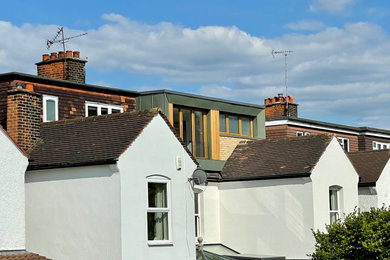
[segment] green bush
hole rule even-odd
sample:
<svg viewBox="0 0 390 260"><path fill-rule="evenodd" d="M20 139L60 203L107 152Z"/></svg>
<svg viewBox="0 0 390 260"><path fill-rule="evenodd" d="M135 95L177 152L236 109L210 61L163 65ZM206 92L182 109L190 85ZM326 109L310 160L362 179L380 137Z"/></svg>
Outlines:
<svg viewBox="0 0 390 260"><path fill-rule="evenodd" d="M372 209L368 212L355 211L345 217L343 221L338 221L331 225L326 227L327 232L312 231L316 241L315 248L315 252L310 256L314 259L390 259L390 208L383 207L380 209Z"/></svg>

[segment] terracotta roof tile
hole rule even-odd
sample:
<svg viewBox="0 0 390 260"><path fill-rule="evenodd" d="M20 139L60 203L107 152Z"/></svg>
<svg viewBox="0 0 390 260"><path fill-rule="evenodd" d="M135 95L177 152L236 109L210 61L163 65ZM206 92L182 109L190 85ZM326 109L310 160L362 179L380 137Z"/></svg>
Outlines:
<svg viewBox="0 0 390 260"><path fill-rule="evenodd" d="M29 169L37 169L63 167L99 164L114 163L119 157L138 136L146 126L157 114L152 112L129 112L125 113L81 118L41 124L41 140L34 148L30 154L30 158Z"/></svg>
<svg viewBox="0 0 390 260"><path fill-rule="evenodd" d="M357 172L361 179L360 180L359 184L367 184L376 183L380 176L386 164L390 158L390 150L378 150L376 151L366 151L354 152L348 153L348 157L349 157Z"/></svg>
<svg viewBox="0 0 390 260"><path fill-rule="evenodd" d="M38 254L27 252L23 252L19 253L15 252L16 253L9 253L2 255L0 255L0 260L50 260L50 259L43 256L38 255Z"/></svg>
<svg viewBox="0 0 390 260"><path fill-rule="evenodd" d="M333 137L330 135L313 135L311 136L261 140L243 142L238 145L227 161L222 171L222 179L243 179L283 177L304 176L309 176L311 172Z"/></svg>

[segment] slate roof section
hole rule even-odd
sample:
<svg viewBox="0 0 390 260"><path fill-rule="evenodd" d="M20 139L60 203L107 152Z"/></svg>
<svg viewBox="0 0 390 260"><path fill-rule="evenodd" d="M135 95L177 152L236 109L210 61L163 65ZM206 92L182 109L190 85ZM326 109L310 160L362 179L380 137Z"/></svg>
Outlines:
<svg viewBox="0 0 390 260"><path fill-rule="evenodd" d="M279 178L300 177L309 176L333 137L332 135L324 135L316 135L300 137L271 139L241 142L236 148L227 161L222 171L222 181L246 180Z"/></svg>
<svg viewBox="0 0 390 260"><path fill-rule="evenodd" d="M375 151L366 151L354 152L348 153L348 156L360 177L359 186L371 185L375 185L381 174L385 166L388 162L390 158L390 150L377 150Z"/></svg>
<svg viewBox="0 0 390 260"><path fill-rule="evenodd" d="M119 157L131 144L158 113L154 112L134 112L123 113L82 118L46 123L41 124L41 139L30 153L30 157L28 170L94 165L115 163ZM164 115L161 115L167 123L167 120ZM194 160L190 152L183 146ZM172 127L169 128L174 131Z"/></svg>

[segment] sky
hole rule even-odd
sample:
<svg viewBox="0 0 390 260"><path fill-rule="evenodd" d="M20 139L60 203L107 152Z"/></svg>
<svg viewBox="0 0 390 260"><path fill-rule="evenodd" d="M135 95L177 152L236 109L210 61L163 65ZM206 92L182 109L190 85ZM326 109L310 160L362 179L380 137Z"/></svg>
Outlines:
<svg viewBox="0 0 390 260"><path fill-rule="evenodd" d="M294 101L299 104L299 117L355 126L365 126L390 129L390 2L381 0L210 0L185 1L181 0L141 0L81 1L14 0L4 2L0 11L0 73L16 71L36 75L35 63L41 61L43 54L62 50L61 44L54 44L47 50L45 41L54 37L59 27L64 27L65 37L87 33L87 35L69 40L66 44L66 50L80 51L81 58L87 59L86 72L86 83L137 91L166 89L256 104L264 104L264 99L275 96L279 93L286 94L285 83L285 61L283 55L272 55L272 51L293 51L287 56L288 72L288 95L294 96Z"/></svg>

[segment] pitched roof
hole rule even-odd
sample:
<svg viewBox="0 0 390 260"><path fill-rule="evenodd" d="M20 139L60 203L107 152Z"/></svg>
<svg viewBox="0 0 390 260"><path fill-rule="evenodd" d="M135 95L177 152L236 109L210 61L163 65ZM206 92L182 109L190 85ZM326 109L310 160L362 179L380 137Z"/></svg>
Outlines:
<svg viewBox="0 0 390 260"><path fill-rule="evenodd" d="M119 157L138 136L146 126L157 114L152 112L126 112L128 113L115 114L82 118L46 123L41 124L41 139L30 154L29 170L36 169L53 168L75 166L114 163Z"/></svg>
<svg viewBox="0 0 390 260"><path fill-rule="evenodd" d="M375 151L366 151L354 152L348 153L348 156L356 170L361 179L360 180L359 184L362 185L374 184L379 178L386 164L390 158L390 150L377 150Z"/></svg>
<svg viewBox="0 0 390 260"><path fill-rule="evenodd" d="M311 136L260 140L243 142L238 145L227 161L222 171L222 180L236 180L255 179L278 178L302 176L309 176L318 161L333 137L330 135L313 135Z"/></svg>
<svg viewBox="0 0 390 260"><path fill-rule="evenodd" d="M0 260L48 260L50 259L45 257L37 254L28 252L23 250L19 251L21 252L15 251L8 252L6 251L0 251Z"/></svg>

